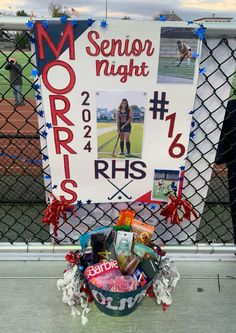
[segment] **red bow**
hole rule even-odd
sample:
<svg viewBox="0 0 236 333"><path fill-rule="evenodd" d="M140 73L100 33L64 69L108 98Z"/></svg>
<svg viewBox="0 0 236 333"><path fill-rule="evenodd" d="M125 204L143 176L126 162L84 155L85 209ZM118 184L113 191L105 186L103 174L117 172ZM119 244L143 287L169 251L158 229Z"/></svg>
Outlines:
<svg viewBox="0 0 236 333"><path fill-rule="evenodd" d="M190 203L180 197L175 197L171 195L170 194L169 198L171 202L165 206L162 210L160 214L165 217L166 223L169 217L170 219L171 217L171 224L180 224L180 223L183 219L184 218L188 220L191 220L191 214L195 217L193 218L198 218L198 216L196 212L193 208ZM180 219L179 213L178 211L182 208L184 213L182 217Z"/></svg>
<svg viewBox="0 0 236 333"><path fill-rule="evenodd" d="M69 202L65 200L60 200L62 201L57 200L55 196L52 193L53 200L51 204L46 208L44 216L42 219L43 223L50 224L51 224L55 227L53 229L53 233L57 238L57 233L59 221L60 213L62 213L65 223L67 220L66 212L69 211L73 213L74 213L74 206L70 205L69 206Z"/></svg>
<svg viewBox="0 0 236 333"><path fill-rule="evenodd" d="M71 265L72 267L76 265L78 266L79 262L79 253L77 252L70 251L69 253L65 255L66 262L67 260Z"/></svg>

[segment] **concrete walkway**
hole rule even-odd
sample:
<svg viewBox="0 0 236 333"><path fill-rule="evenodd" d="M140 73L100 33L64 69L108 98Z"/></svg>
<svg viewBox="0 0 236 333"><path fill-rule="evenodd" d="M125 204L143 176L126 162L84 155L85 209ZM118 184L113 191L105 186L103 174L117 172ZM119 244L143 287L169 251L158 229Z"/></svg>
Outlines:
<svg viewBox="0 0 236 333"><path fill-rule="evenodd" d="M127 317L116 318L108 316L102 313L92 304L90 313L88 315L89 321L86 327L82 327L80 318L71 318L69 307L63 304L61 300L61 295L56 288L56 282L65 267L65 262L58 261L50 262L35 261L17 262L4 261L0 263L0 314L1 332L6 333L79 333L110 333L141 333L145 332L152 333L162 332L169 333L201 333L211 333L235 332L236 322L235 310L236 300L236 279L226 277L229 276L236 277L236 262L175 262L182 277L173 293L173 305L163 314L161 307L156 305L153 299L146 298L135 312ZM218 284L217 273L220 278L220 293Z"/></svg>

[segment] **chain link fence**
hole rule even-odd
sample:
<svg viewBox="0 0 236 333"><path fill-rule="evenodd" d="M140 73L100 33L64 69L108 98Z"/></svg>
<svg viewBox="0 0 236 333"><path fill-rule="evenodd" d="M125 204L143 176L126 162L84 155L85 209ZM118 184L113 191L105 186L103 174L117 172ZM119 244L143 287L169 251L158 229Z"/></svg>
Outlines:
<svg viewBox="0 0 236 333"><path fill-rule="evenodd" d="M96 226L112 224L117 218L120 210L129 207L137 212L137 217L156 226L156 233L154 238L160 243L169 244L224 243L234 243L235 238L236 212L236 174L234 166L236 159L234 152L236 141L236 103L234 99L236 86L235 70L236 58L235 39L225 37L221 39L214 38L204 41L200 67L206 67L206 72L199 79L195 105L193 112L193 129L195 136L190 139L184 185L184 195L193 205L195 209L199 214L199 219L190 223L183 223L177 226L166 223L160 215L163 205L149 205L144 203L90 204L83 205L76 209L76 215L70 217L67 224L61 221L59 235L56 241L60 243L76 243L78 235ZM54 239L48 226L43 225L42 220L47 203L47 198L51 191L50 175L46 172L47 168L42 162L42 158L46 155L46 147L40 146L40 138L43 128L39 126L38 118L42 117L42 104L35 102L35 86L31 72L34 67L34 56L29 47L32 36L26 30L17 35L13 31L1 29L0 42L3 46L0 51L0 194L0 242L9 243L22 243L35 242L43 244ZM9 79L9 72L5 67L11 58L15 58L21 66L22 86L19 92L19 100L17 105L14 98L17 88ZM219 79L215 79L216 74Z"/></svg>

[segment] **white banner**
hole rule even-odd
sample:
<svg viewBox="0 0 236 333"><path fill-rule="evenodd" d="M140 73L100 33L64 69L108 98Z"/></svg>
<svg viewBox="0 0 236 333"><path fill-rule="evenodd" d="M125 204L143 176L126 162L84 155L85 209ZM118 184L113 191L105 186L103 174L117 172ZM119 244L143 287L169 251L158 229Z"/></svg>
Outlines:
<svg viewBox="0 0 236 333"><path fill-rule="evenodd" d="M182 22L159 22L127 21L109 20L107 26L102 27L98 21L56 22L51 20L45 24L39 21L34 25L35 43L45 121L45 127L41 133L45 138L47 144L53 194L58 198L64 198L72 203L81 202L124 202L133 201L154 202L167 201L169 194L177 194L181 185L191 128L191 113L195 98L199 67L200 44L194 34L194 30Z"/></svg>

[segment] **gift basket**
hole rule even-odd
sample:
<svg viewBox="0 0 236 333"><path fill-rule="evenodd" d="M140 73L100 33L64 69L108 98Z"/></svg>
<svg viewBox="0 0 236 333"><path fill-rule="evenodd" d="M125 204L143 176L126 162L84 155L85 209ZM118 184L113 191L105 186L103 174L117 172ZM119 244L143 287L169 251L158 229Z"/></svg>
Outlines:
<svg viewBox="0 0 236 333"><path fill-rule="evenodd" d="M176 284L180 276L174 264L170 259L166 257L166 253L157 245L152 242L151 240L155 227L135 219L135 213L130 210L125 210L120 212L116 225L107 227L99 227L80 236L80 249L66 255L66 259L69 263L68 269L64 271L63 279L58 280L57 285L58 289L63 291L63 302L70 306L73 316L81 315L83 325L87 322L87 314L89 311L89 303L93 301L99 310L111 316L124 316L133 312L137 307L145 296L156 297L158 304L163 304L163 309L166 309L172 302L170 291ZM79 304L82 309L82 313L77 309Z"/></svg>

